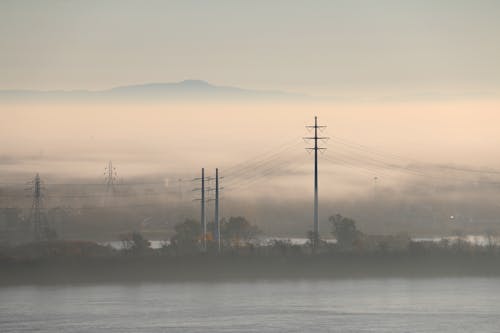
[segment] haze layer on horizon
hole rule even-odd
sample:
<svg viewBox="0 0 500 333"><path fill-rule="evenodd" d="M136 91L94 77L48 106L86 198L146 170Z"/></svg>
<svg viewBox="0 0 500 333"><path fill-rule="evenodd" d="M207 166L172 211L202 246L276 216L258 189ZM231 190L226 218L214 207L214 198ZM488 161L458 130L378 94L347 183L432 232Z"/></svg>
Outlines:
<svg viewBox="0 0 500 333"><path fill-rule="evenodd" d="M189 92L174 100L152 100L150 95L141 95L133 101L127 99L128 90L112 102L88 102L83 99L39 100L0 100L2 149L0 153L4 179L14 172L93 176L109 159L120 163L124 175L195 173L201 166L225 168L280 145L283 141L301 138L315 115L329 128L326 135L339 137L410 158L401 163L406 166L414 160L429 164L464 165L476 168L497 168L500 163L495 154L500 137L495 127L499 120L500 45L497 41L500 24L497 19L500 5L493 1L383 1L251 2L167 2L111 1L105 2L5 1L0 4L0 89L71 90L77 89L100 90L133 83L174 82L192 78L202 79L216 85L257 90L278 90L330 97L298 100L285 93L278 102L271 102L256 95L250 99L234 100L226 99L204 100ZM335 155L341 148L331 143L329 154ZM188 86L205 87L203 83L191 82Z"/></svg>
<svg viewBox="0 0 500 333"><path fill-rule="evenodd" d="M301 137L312 135L304 129L317 117L331 139L320 143L329 149L320 156L320 178L321 222L336 211L354 217L367 231L449 230L451 214L468 230L498 229L496 197L500 176L500 159L498 155L500 112L500 42L500 2L493 1L294 1L252 2L234 1L107 1L1 1L0 8L0 179L2 194L0 207L29 206L29 199L22 190L37 171L48 185L47 207L97 205L104 190L103 169L111 159L122 184L155 182L156 187L150 190L179 197L171 203L171 213L186 205L194 209L191 180L205 167L209 176L218 167L224 177L225 214L244 215L275 234L293 225L301 236L311 211L313 162ZM135 186L129 190L139 195L121 203L129 205L139 200L163 207L168 200L154 201L150 191ZM111 92L63 92L77 90L100 91L127 86ZM36 90L25 94L6 90Z"/></svg>

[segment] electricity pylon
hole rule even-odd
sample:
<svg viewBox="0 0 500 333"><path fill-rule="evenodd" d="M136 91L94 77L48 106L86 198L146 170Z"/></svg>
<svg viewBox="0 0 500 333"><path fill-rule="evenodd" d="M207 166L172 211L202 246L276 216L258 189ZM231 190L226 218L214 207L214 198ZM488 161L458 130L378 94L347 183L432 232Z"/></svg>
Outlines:
<svg viewBox="0 0 500 333"><path fill-rule="evenodd" d="M32 196L33 200L30 215L30 223L33 224L34 234L34 240L36 241L47 240L49 237L49 229L48 222L46 218L42 213L43 209L43 205L42 182L38 172L35 177L29 184L32 186L27 189L32 192Z"/></svg>
<svg viewBox="0 0 500 333"><path fill-rule="evenodd" d="M110 160L107 167L105 167L105 172L104 172L106 188L106 192L109 194L113 194L115 192L115 188L114 186L116 179L117 174L116 172L116 168L114 168L111 160Z"/></svg>

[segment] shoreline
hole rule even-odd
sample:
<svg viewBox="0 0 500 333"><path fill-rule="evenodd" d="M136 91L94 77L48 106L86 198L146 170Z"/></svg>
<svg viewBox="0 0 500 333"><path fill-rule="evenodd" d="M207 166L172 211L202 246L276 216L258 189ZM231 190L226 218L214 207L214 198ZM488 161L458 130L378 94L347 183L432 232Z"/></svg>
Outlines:
<svg viewBox="0 0 500 333"><path fill-rule="evenodd" d="M0 260L0 287L22 285L48 285L123 282L193 282L279 280L330 279L391 278L440 278L463 277L500 277L500 256L496 254L472 254L454 253L437 255L379 254L330 254L289 256L231 255L214 256L206 254L200 255L175 257L167 256L132 256L24 259L20 260L8 259Z"/></svg>

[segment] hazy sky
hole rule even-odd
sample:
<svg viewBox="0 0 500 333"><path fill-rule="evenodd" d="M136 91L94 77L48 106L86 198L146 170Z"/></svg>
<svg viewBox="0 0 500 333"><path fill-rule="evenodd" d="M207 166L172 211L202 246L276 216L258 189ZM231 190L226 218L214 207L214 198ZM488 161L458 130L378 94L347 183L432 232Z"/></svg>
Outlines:
<svg viewBox="0 0 500 333"><path fill-rule="evenodd" d="M0 0L0 90L11 89L63 90L84 89L97 90L132 84L200 79L218 85L255 89L281 90L334 98L280 98L279 102L260 99L204 100L187 93L180 99L152 99L147 96L139 100L118 97L114 100L75 98L29 98L30 94L0 94L0 182L23 184L38 172L45 181L59 183L64 179L85 178L89 183L102 182L104 168L111 159L121 182L130 182L136 177L153 178L161 184L166 177L178 187L178 178L193 179L204 166L210 175L220 167L227 198L245 196L245 209L233 205L234 214L243 214L256 221L255 212L288 221L287 213L304 222L311 213L313 158L305 152L302 137L309 135L303 125L310 125L316 114L332 140L320 143L329 149L320 158L320 194L325 203L321 217L343 209L363 223L374 218L355 215L361 209L352 201L357 197L373 199L375 193L382 192L390 211L399 206L390 200L404 197L427 208L428 195L456 200L443 206L443 216L459 215L458 208L471 201L475 206L461 216L489 219L497 209L494 202L500 178L500 62L500 1L422 0L402 1L152 1L14 1ZM268 200L298 200L299 215L288 209L266 210L264 204L248 204L260 195ZM275 157L266 163L261 163L264 151ZM191 204L191 191L186 184L186 201Z"/></svg>
<svg viewBox="0 0 500 333"><path fill-rule="evenodd" d="M131 83L179 81L188 78L202 79L218 84L265 89L271 88L302 92L318 95L364 96L371 94L389 96L432 93L473 96L497 94L500 87L500 1L287 1L10 1L2 0L0 6L0 89L24 88L43 89L98 89Z"/></svg>
<svg viewBox="0 0 500 333"><path fill-rule="evenodd" d="M135 83L179 81L190 78L203 79L215 84L257 89L279 89L341 98L297 103L291 100L281 104L233 102L211 104L188 97L183 105L154 103L146 98L144 104L122 100L115 104L72 102L50 104L45 102L0 103L0 177L9 178L13 172L97 176L110 158L119 165L121 175L185 172L196 174L201 166L225 168L280 145L283 140L298 139L307 134L304 128L318 114L321 123L329 126L325 135L340 137L426 162L500 168L498 153L500 113L500 1L120 1L0 1L0 89L102 89ZM327 155L338 159L342 147L330 142ZM308 158L301 144L295 147L294 154ZM362 179L370 182L377 169Z"/></svg>

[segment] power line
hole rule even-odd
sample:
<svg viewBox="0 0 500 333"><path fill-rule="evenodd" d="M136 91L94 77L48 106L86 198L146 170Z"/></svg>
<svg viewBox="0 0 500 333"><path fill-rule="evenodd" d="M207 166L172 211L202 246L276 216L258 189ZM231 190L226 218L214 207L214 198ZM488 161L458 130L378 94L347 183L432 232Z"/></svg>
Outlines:
<svg viewBox="0 0 500 333"><path fill-rule="evenodd" d="M283 170L282 165L289 165L289 163L296 160L296 155L292 155L286 159L276 159L269 163L267 163L245 173L241 173L236 177L225 177L229 179L226 183L227 187L228 186L234 187L236 185L257 179L274 174L278 171Z"/></svg>
<svg viewBox="0 0 500 333"><path fill-rule="evenodd" d="M416 166L404 166L388 162L368 156L356 153L353 157L352 152L349 152L349 155L343 154L339 154L331 159L326 159L334 163L340 161L351 167L368 170L374 172L395 171L407 174L409 175L422 177L432 179L438 182L446 182L446 179L443 179L443 175L437 176ZM445 177L451 180L464 181L463 177L455 177L446 173ZM493 182L478 181L480 182L494 184Z"/></svg>
<svg viewBox="0 0 500 333"><path fill-rule="evenodd" d="M242 177L238 180L233 180L228 183L230 184L225 184L229 191L236 189L246 188L250 185L262 180L269 180L269 177L278 174L281 176L283 175L285 171L289 170L291 165L288 160L284 160L265 169L259 170L259 172L253 174L248 176ZM287 166L284 169L283 166Z"/></svg>
<svg viewBox="0 0 500 333"><path fill-rule="evenodd" d="M104 183L50 183L44 182L45 187L46 186L97 186L102 187ZM113 183L114 188L115 187L120 186L128 187L126 186L131 186L154 185L165 185L163 181L159 181L155 182L144 182L122 183ZM19 183L9 182L0 182L0 185L9 186L25 186L26 184L27 183L23 183L17 182ZM182 179L185 180L187 179Z"/></svg>
<svg viewBox="0 0 500 333"><path fill-rule="evenodd" d="M332 137L332 140L337 143L356 151L361 151L369 155L375 155L379 157L386 158L390 158L399 160L407 164L417 165L421 165L425 164L414 159L402 156L403 155L382 151L382 150L364 145L338 137ZM500 170L493 169L477 169L465 167L437 164L426 164L430 167L438 169L455 171L467 173L489 174L496 175L500 175Z"/></svg>
<svg viewBox="0 0 500 333"><path fill-rule="evenodd" d="M258 183L262 181L269 181L269 177L278 172L282 173L298 170L296 163L292 166L287 164L287 168L279 168L275 167L266 171L262 172L259 176L252 177L232 184L230 186L226 191L230 192L237 190L245 190L249 188L253 185Z"/></svg>
<svg viewBox="0 0 500 333"><path fill-rule="evenodd" d="M238 169L246 168L253 163L269 158L270 153L271 156L283 151L289 149L290 145L294 146L298 144L298 138L295 138L288 140L282 144L265 152L233 165L225 168L225 175L231 174L233 169L240 170Z"/></svg>
<svg viewBox="0 0 500 333"><path fill-rule="evenodd" d="M225 173L226 177L235 177L246 172L250 171L250 172L274 162L274 161L279 160L284 153L289 151L299 145L301 143L300 141L293 144L287 147L276 152L275 153L265 157L257 158L244 164L241 168L233 167L227 170L230 170Z"/></svg>

